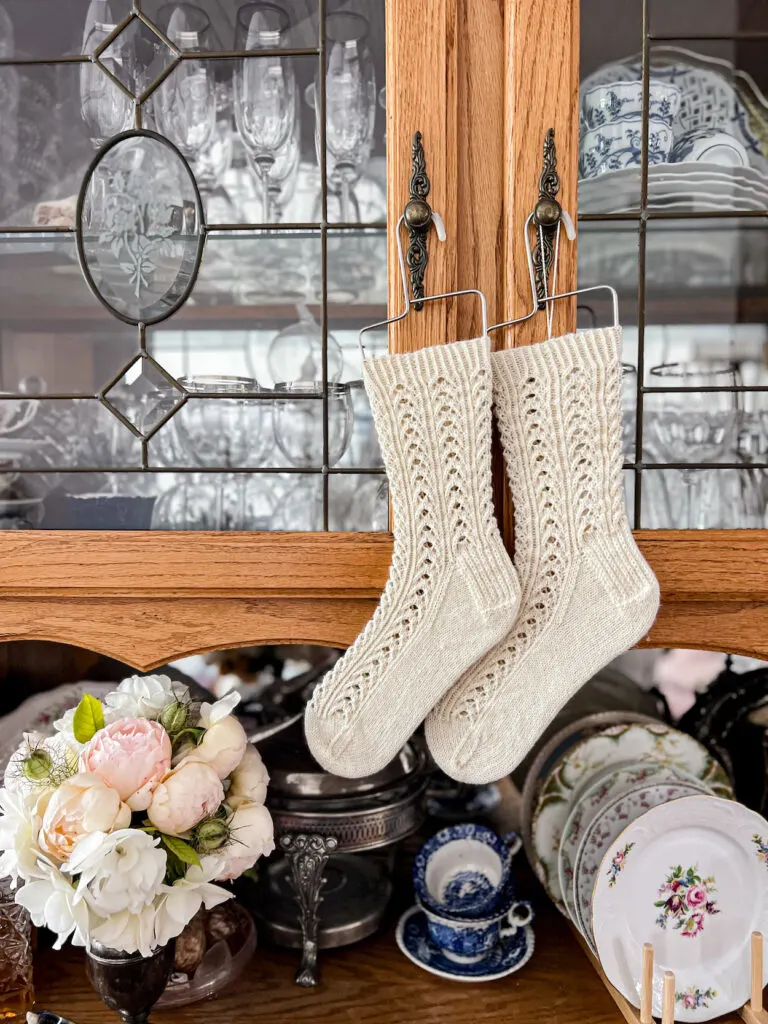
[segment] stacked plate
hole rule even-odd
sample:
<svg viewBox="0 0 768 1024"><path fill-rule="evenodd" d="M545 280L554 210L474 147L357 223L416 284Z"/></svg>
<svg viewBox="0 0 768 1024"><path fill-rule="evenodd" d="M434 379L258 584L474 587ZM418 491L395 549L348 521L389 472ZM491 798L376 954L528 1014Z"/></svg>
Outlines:
<svg viewBox="0 0 768 1024"><path fill-rule="evenodd" d="M706 1020L739 1007L749 998L749 943L752 930L768 931L768 822L733 800L729 779L716 759L693 737L658 722L627 722L605 725L594 715L568 727L544 748L529 773L524 792L524 841L535 871L560 910L573 922L600 961L609 980L634 1005L639 1006L642 944L652 942L655 954L654 1007L660 1014L663 971L672 970L676 978L676 1020Z"/></svg>

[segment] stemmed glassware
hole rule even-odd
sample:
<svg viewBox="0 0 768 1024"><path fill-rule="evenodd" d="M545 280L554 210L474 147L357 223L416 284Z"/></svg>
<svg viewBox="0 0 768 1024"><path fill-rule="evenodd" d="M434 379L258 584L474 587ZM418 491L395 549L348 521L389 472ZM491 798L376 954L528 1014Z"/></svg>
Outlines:
<svg viewBox="0 0 768 1024"><path fill-rule="evenodd" d="M351 221L351 190L369 159L373 142L377 97L374 65L368 41L369 22L361 15L351 11L335 11L326 16L326 79L325 107L328 187L339 195L342 221ZM322 137L321 122L322 111L317 100L320 84L315 82L316 144L319 156Z"/></svg>
<svg viewBox="0 0 768 1024"><path fill-rule="evenodd" d="M654 384L693 390L683 392L673 391L656 395L659 406L646 414L644 436L645 456L653 461L677 463L714 463L728 455L735 457L741 417L740 393L728 390L700 391L701 388L731 388L742 383L736 363L693 362L671 363L653 367L650 372ZM680 473L681 488L668 488L675 527L699 529L719 527L723 518L723 495L717 472L696 468L683 468Z"/></svg>
<svg viewBox="0 0 768 1024"><path fill-rule="evenodd" d="M105 141L129 127L133 117L133 104L129 97L110 80L99 67L89 61L80 64L80 104L81 114L90 131L94 148L99 149ZM83 53L90 54L110 35L117 25L117 21L107 0L91 0L86 16L83 37ZM115 43L101 57L101 62L120 79L121 64L131 61L128 52L115 53Z"/></svg>
<svg viewBox="0 0 768 1024"><path fill-rule="evenodd" d="M323 384L317 381L293 381L276 383L273 407L274 436L279 449L292 466L305 468L315 468L323 464ZM328 431L328 465L333 466L341 459L348 446L353 422L352 404L349 386L341 383L327 383ZM315 398L295 398L294 395L307 395Z"/></svg>
<svg viewBox="0 0 768 1024"><path fill-rule="evenodd" d="M261 183L265 224L272 220L270 177L285 146L293 139L297 120L297 89L292 59L273 52L286 46L290 21L284 9L269 3L257 2L244 5L238 12L235 45L238 51L253 52L254 56L240 59L235 69L234 82L235 118L237 127ZM271 51L270 55L258 56L262 50Z"/></svg>
<svg viewBox="0 0 768 1024"><path fill-rule="evenodd" d="M213 64L209 61L188 59L182 61L156 92L155 112L160 130L170 141L174 143L188 160L192 160L209 145L214 133L217 103ZM158 14L158 25L182 52L202 52L212 48L212 32L209 17L201 8L189 3L165 5Z"/></svg>

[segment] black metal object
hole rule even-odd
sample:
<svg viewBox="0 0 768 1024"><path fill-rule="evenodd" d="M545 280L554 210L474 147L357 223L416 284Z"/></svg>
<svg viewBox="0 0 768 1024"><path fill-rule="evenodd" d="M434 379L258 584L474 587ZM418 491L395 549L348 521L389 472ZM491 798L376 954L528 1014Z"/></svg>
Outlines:
<svg viewBox="0 0 768 1024"><path fill-rule="evenodd" d="M172 941L146 958L139 953L129 954L92 942L87 952L87 971L95 991L109 1008L117 1012L124 1024L147 1024L150 1011L165 990L173 965L175 941Z"/></svg>
<svg viewBox="0 0 768 1024"><path fill-rule="evenodd" d="M533 254L536 288L540 308L543 308L546 291L546 283L553 260L553 240L562 215L562 209L557 198L560 187L560 180L557 170L557 159L554 128L550 128L546 133L543 145L542 169L539 181L539 194L533 217L536 228L536 242Z"/></svg>
<svg viewBox="0 0 768 1024"><path fill-rule="evenodd" d="M325 882L323 874L329 857L338 847L338 841L335 837L302 833L279 836L278 845L288 860L298 908L298 915L303 938L302 961L295 978L296 984L302 987L315 987L318 983L318 968L317 964L318 946L318 909L322 898L321 891Z"/></svg>
<svg viewBox="0 0 768 1024"><path fill-rule="evenodd" d="M431 185L426 169L426 162L421 131L414 133L412 148L412 171L409 188L410 198L404 210L404 217L410 239L406 257L407 263L410 273L411 291L414 301L413 308L418 311L423 308L424 286L424 279L428 261L428 255L426 239L432 222L432 210L427 200Z"/></svg>

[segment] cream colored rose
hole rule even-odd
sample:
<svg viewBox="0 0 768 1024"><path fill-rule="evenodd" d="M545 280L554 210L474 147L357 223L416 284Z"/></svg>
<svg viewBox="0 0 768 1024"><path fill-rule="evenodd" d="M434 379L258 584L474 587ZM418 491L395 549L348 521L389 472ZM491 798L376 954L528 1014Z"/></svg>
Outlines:
<svg viewBox="0 0 768 1024"><path fill-rule="evenodd" d="M227 794L227 803L234 808L245 802L264 804L266 797L269 775L258 751L253 745L247 744L242 760L232 774L230 788Z"/></svg>
<svg viewBox="0 0 768 1024"><path fill-rule="evenodd" d="M247 745L247 736L239 720L231 714L212 724L206 731L200 744L196 748L193 757L208 762L216 771L219 779L227 778L240 763Z"/></svg>
<svg viewBox="0 0 768 1024"><path fill-rule="evenodd" d="M131 809L121 801L119 794L95 774L81 772L71 777L55 790L41 798L38 808L42 815L39 843L41 850L60 862L67 861L80 837L96 831L107 832L130 826Z"/></svg>
<svg viewBox="0 0 768 1024"><path fill-rule="evenodd" d="M224 867L217 880L223 881L237 878L245 871L253 867L259 857L271 854L275 848L273 823L269 812L265 806L251 803L243 803L234 812L228 822L230 828L231 840L226 846L216 852L224 857Z"/></svg>
<svg viewBox="0 0 768 1024"><path fill-rule="evenodd" d="M209 764L195 756L186 758L164 778L156 788L147 812L150 820L161 832L171 835L183 835L204 819L216 813L224 799L223 786L214 768Z"/></svg>

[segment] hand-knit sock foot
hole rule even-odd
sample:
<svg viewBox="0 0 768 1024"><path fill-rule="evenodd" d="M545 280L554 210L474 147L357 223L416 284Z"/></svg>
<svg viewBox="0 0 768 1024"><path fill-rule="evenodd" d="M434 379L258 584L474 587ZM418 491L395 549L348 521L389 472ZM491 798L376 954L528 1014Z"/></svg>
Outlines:
<svg viewBox="0 0 768 1024"><path fill-rule="evenodd" d="M627 521L623 500L620 404L620 332L613 329L576 334L493 355L495 405L515 511L515 563L521 583L521 607L510 634L470 668L427 718L427 744L440 767L456 780L480 784L500 779L514 769L567 700L599 669L639 640L652 625L659 603L658 582L636 546Z"/></svg>
<svg viewBox="0 0 768 1024"><path fill-rule="evenodd" d="M328 772L356 778L379 771L392 759L444 693L468 667L509 631L520 599L517 578L498 531L493 509L491 485L491 372L488 340L480 339L365 361L364 374L390 484L394 515L394 548L389 580L376 613L356 641L317 688L305 714L305 732L313 756Z"/></svg>

